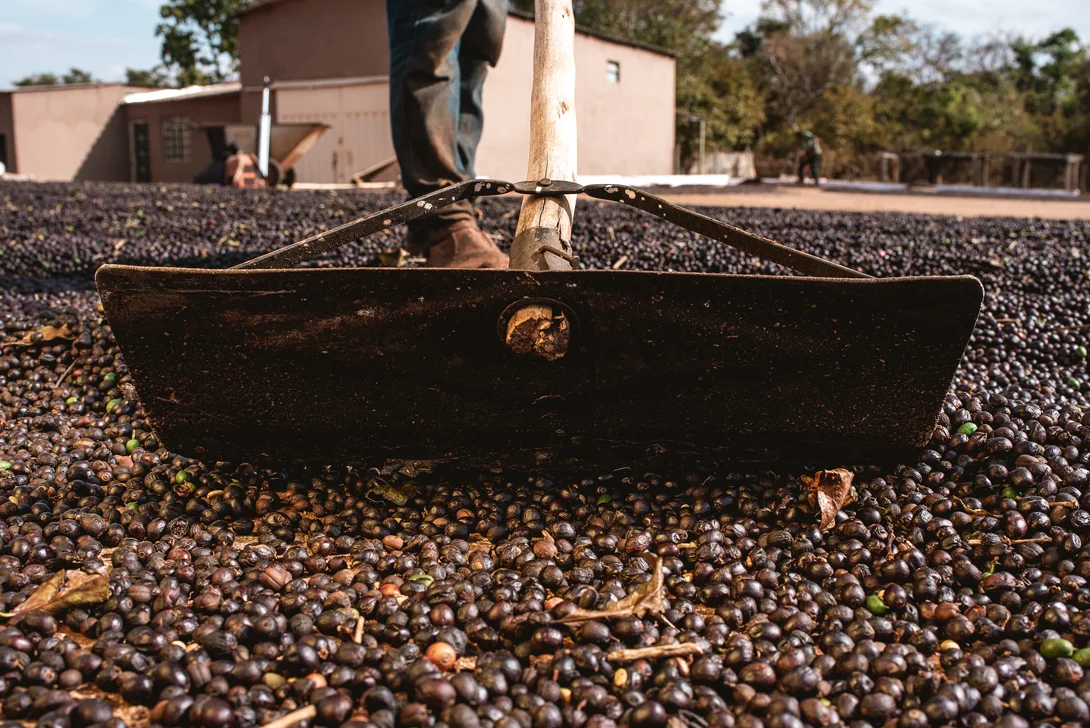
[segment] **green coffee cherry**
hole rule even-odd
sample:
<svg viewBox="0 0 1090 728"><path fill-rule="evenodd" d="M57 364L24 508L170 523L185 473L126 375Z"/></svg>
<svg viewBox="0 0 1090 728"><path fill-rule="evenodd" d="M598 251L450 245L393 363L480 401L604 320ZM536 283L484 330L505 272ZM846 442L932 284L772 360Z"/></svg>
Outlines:
<svg viewBox="0 0 1090 728"><path fill-rule="evenodd" d="M866 599L865 606L871 613L880 616L887 614L890 610L883 600L881 596L877 594L871 594Z"/></svg>
<svg viewBox="0 0 1090 728"><path fill-rule="evenodd" d="M1064 657L1072 657L1075 653L1074 647L1070 641L1061 638L1045 639L1040 646L1040 652L1044 657L1052 659Z"/></svg>

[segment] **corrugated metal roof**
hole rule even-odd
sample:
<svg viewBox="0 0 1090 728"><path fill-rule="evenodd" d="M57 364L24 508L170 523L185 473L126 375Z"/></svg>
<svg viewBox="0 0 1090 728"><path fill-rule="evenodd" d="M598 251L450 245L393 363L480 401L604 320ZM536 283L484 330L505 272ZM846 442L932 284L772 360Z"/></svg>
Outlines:
<svg viewBox="0 0 1090 728"><path fill-rule="evenodd" d="M178 89L159 89L129 94L123 97L122 104L133 104L170 101L231 94L240 92L242 87L241 82L229 82L219 84L200 86L194 86Z"/></svg>

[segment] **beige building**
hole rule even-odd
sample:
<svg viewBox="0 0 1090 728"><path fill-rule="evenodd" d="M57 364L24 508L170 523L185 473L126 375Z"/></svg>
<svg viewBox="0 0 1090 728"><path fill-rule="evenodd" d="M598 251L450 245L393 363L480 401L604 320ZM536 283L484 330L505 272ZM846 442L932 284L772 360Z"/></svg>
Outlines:
<svg viewBox="0 0 1090 728"><path fill-rule="evenodd" d="M333 126L296 168L299 180L349 182L353 173L394 155L389 128L388 54L384 0L266 0L244 10L240 19L241 76L246 108L256 110L263 77L274 79L274 120L281 122L323 121ZM576 100L579 172L590 175L670 174L673 170L675 114L675 60L663 51L582 31L576 34ZM502 57L487 79L484 90L485 126L477 158L477 174L512 180L525 176L529 138L533 43L533 19L513 12L509 16Z"/></svg>
<svg viewBox="0 0 1090 728"><path fill-rule="evenodd" d="M323 122L331 126L295 168L296 179L305 182L349 182L354 174L393 157L389 117L388 56L384 0L264 0L240 11L240 82L200 88L146 92L111 85L90 87L87 95L66 87L29 91L0 92L0 132L11 149L6 156L9 170L43 179L107 179L165 182L189 182L212 158L200 124L257 124L264 77L272 78L272 114L275 123ZM588 175L672 174L674 150L675 58L661 50L579 30L575 38L579 172ZM512 11L509 18L503 53L484 88L485 126L477 161L477 174L518 181L526 174L533 47L533 19ZM43 141L75 124L81 130L61 149ZM53 99L52 105L22 101L36 94ZM120 152L120 162L106 164L102 159ZM91 125L101 130L97 142ZM80 160L94 158L90 167Z"/></svg>
<svg viewBox="0 0 1090 728"><path fill-rule="evenodd" d="M0 158L9 172L28 174L43 180L115 180L128 178L128 154L121 101L130 90L119 84L86 85L46 87L29 87L0 92Z"/></svg>
<svg viewBox="0 0 1090 728"><path fill-rule="evenodd" d="M211 148L201 129L201 124L234 124L240 121L240 83L227 83L206 87L144 91L127 95L122 101L128 137L128 165L126 180L141 182L189 182L213 161Z"/></svg>

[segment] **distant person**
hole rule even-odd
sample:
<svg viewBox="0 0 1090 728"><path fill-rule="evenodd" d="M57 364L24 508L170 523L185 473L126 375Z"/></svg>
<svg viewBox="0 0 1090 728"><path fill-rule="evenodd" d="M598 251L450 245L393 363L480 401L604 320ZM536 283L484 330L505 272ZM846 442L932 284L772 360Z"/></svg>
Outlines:
<svg viewBox="0 0 1090 728"><path fill-rule="evenodd" d="M800 145L801 151L798 173L799 184L805 184L805 173L808 166L812 174L815 184L820 185L820 166L822 151L818 138L809 130L802 130L795 125L794 132Z"/></svg>
<svg viewBox="0 0 1090 728"><path fill-rule="evenodd" d="M497 64L502 46L508 8L508 0L386 0L390 56L390 104L393 141L404 186L412 198L475 178L475 157L483 126L482 91L488 67ZM478 226L472 201L463 201L408 223L407 247L411 253L425 255L429 267L472 268L507 268L509 259Z"/></svg>
<svg viewBox="0 0 1090 728"><path fill-rule="evenodd" d="M925 162L928 184L933 186L941 183L941 175L943 159L943 152L940 150L935 150L925 156Z"/></svg>

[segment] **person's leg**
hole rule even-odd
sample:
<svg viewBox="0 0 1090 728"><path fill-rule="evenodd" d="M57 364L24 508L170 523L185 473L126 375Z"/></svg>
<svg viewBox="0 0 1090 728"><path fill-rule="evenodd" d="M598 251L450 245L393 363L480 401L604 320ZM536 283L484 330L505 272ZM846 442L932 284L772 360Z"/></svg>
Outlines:
<svg viewBox="0 0 1090 728"><path fill-rule="evenodd" d="M461 82L458 56L462 37L475 13L478 0L387 0L387 15L390 49L390 109L393 140L404 185L411 197L416 197L468 179L460 159L458 142L460 121ZM408 248L420 254L442 237L446 229L459 222L474 219L470 202L457 203L409 224Z"/></svg>
<svg viewBox="0 0 1090 728"><path fill-rule="evenodd" d="M477 6L464 35L459 50L460 78L460 111L457 149L460 166L469 178L476 175L475 162L476 152L483 129L483 87L489 67L497 63L501 52L508 9L508 0L478 0Z"/></svg>
<svg viewBox="0 0 1090 728"><path fill-rule="evenodd" d="M811 161L811 170L816 185L820 185L820 163L821 159L820 155L815 155Z"/></svg>
<svg viewBox="0 0 1090 728"><path fill-rule="evenodd" d="M805 184L805 175L808 162L807 158L803 156L799 158L798 171L798 184Z"/></svg>

